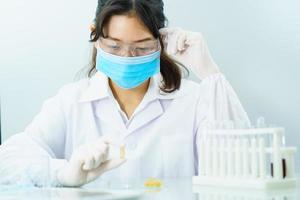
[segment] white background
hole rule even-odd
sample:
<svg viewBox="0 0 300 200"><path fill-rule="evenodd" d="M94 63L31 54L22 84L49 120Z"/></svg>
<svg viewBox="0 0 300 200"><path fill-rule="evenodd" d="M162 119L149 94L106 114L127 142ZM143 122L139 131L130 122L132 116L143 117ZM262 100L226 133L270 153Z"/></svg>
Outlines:
<svg viewBox="0 0 300 200"><path fill-rule="evenodd" d="M213 57L238 94L252 121L263 115L269 123L285 126L287 133L287 144L297 146L300 150L300 104L300 76L300 2L296 0L245 0L241 1L233 0L220 1L214 0L207 1L203 0L165 0L165 11L171 26L179 26L185 29L202 32L207 42ZM43 101L56 93L59 88L66 83L73 81L77 72L88 64L90 55L89 32L88 27L93 18L96 7L97 0L53 0L49 1L31 0L22 1L18 0L0 1L0 90L2 109L2 129L4 141L11 135L22 131L25 127L39 111ZM297 158L297 170L300 171L299 152Z"/></svg>

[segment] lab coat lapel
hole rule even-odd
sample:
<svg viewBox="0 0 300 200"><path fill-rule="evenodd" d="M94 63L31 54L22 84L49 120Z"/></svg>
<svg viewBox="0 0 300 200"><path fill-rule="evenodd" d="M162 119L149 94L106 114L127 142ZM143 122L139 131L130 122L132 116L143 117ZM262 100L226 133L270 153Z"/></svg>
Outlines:
<svg viewBox="0 0 300 200"><path fill-rule="evenodd" d="M101 120L109 125L109 127L112 127L117 129L121 132L122 132L126 131L126 127L117 108L117 106L113 100L114 99L108 98L101 100L100 101L96 103L96 116Z"/></svg>
<svg viewBox="0 0 300 200"><path fill-rule="evenodd" d="M124 122L123 122L119 112L118 111L117 106L112 98L113 98L109 87L108 81L108 77L102 73L98 72L91 78L88 88L84 91L83 92L79 101L79 102L83 103L85 102L89 102L94 104L95 113L96 117L109 125L109 127L113 127L122 132L126 129Z"/></svg>
<svg viewBox="0 0 300 200"><path fill-rule="evenodd" d="M164 107L163 109L162 101L170 100L168 101L170 101L183 95L182 93L178 93L178 91L175 91L171 93L166 93L162 92L160 88L160 84L162 83L162 78L161 74L158 74L152 77L151 76L149 87L141 103L137 108L137 109L134 114L134 117L129 125L127 135L131 134L131 133L140 128L150 123L154 120L161 116L164 112Z"/></svg>
<svg viewBox="0 0 300 200"><path fill-rule="evenodd" d="M159 85L161 78L160 74L158 74L153 77L151 77L149 86L147 91L142 101L134 113L134 116L129 126L128 125L128 130L127 135L142 127L146 125L163 114L163 109L162 105L160 101L161 97Z"/></svg>
<svg viewBox="0 0 300 200"><path fill-rule="evenodd" d="M142 127L150 123L157 118L163 114L163 109L159 99L157 99L155 100L150 102L136 114L130 125L129 125L127 134L129 134Z"/></svg>
<svg viewBox="0 0 300 200"><path fill-rule="evenodd" d="M150 81L149 87L141 103L138 107L134 114L134 117L127 128L125 124L122 119L121 115L118 110L118 106L113 98L108 83L108 78L104 74L97 72L95 76L92 78L91 83L88 88L83 94L79 102L89 102L93 101L95 104L95 113L96 117L106 123L111 127L113 127L126 134L127 135L142 127L146 125L163 114L163 107L161 103L162 100L178 98L176 97L180 96L177 92L169 93L162 93L160 89L160 83L162 82L162 78L160 74L158 74L151 78Z"/></svg>

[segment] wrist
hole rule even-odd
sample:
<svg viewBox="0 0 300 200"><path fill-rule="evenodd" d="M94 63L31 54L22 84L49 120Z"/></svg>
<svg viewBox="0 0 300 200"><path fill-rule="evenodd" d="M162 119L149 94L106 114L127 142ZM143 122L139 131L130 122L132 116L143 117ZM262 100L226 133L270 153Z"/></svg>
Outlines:
<svg viewBox="0 0 300 200"><path fill-rule="evenodd" d="M62 177L63 173L60 173L65 169L68 164L68 161L64 159L50 159L50 170L49 175L50 173L51 186L58 187L60 187L64 185L62 179L63 181Z"/></svg>

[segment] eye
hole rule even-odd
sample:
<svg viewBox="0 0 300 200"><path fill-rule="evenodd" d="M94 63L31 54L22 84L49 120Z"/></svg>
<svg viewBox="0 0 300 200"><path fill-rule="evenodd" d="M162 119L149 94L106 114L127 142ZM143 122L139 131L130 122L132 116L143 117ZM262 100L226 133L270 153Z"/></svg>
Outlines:
<svg viewBox="0 0 300 200"><path fill-rule="evenodd" d="M120 47L119 45L108 45L108 49L109 48L113 50L117 50L121 48Z"/></svg>
<svg viewBox="0 0 300 200"><path fill-rule="evenodd" d="M154 42L146 42L139 44L137 44L135 49L137 50L135 51L146 52L144 53L151 52L157 50L157 43L156 41Z"/></svg>
<svg viewBox="0 0 300 200"><path fill-rule="evenodd" d="M154 49L150 47L137 47L136 50L141 51L148 51Z"/></svg>

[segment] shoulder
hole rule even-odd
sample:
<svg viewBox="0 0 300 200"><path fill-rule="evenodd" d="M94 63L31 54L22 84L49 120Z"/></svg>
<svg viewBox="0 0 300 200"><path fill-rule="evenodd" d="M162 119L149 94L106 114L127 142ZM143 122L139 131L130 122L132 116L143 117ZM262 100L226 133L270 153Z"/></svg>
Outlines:
<svg viewBox="0 0 300 200"><path fill-rule="evenodd" d="M181 85L179 91L180 92L186 95L197 95L200 88L201 88L201 84L202 83L191 80L187 79L182 79L181 81Z"/></svg>
<svg viewBox="0 0 300 200"><path fill-rule="evenodd" d="M58 91L57 95L56 95L60 100L63 105L72 105L78 102L83 92L87 89L90 84L90 80L89 78L85 78L74 82L68 83L62 86Z"/></svg>

